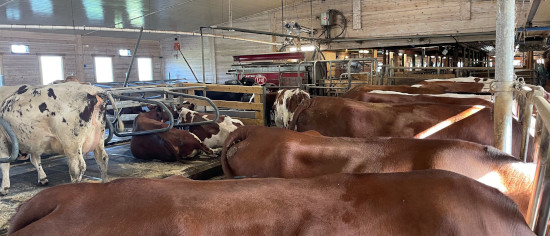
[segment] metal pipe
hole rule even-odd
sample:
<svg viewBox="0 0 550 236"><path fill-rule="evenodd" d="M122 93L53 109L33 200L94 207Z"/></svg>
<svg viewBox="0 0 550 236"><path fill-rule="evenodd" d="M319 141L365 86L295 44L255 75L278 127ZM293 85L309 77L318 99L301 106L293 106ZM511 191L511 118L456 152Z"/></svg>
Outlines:
<svg viewBox="0 0 550 236"><path fill-rule="evenodd" d="M114 127L112 123L107 119L106 114L105 112L104 117L106 124L108 127L109 132L107 137L104 141L104 143L105 145L109 143L113 137L113 133Z"/></svg>
<svg viewBox="0 0 550 236"><path fill-rule="evenodd" d="M175 125L175 127L179 127L197 125L209 124L216 123L218 120L220 115L219 114L219 110L217 106L213 103L213 101L206 97L200 96L192 95L181 93L176 92L164 91L165 94L167 94L184 97L197 99L206 101L214 108L215 116L214 120L197 122L182 124Z"/></svg>
<svg viewBox="0 0 550 236"><path fill-rule="evenodd" d="M5 158L0 158L0 163L7 163L12 162L16 160L19 154L19 147L18 140L13 130L9 124L8 122L1 118L0 119L0 124L3 128L5 132L8 136L10 140L11 144L11 152L9 157Z"/></svg>
<svg viewBox="0 0 550 236"><path fill-rule="evenodd" d="M141 102L145 103L154 104L162 108L163 112L167 113L169 117L169 122L168 127L163 128L159 129L142 131L135 132L119 133L115 128L113 133L117 136L122 137L134 136L150 134L165 132L169 131L173 127L174 123L174 119L172 114L168 108L161 102L145 99L121 95L117 95L113 94L113 96L121 99L128 100L132 100Z"/></svg>
<svg viewBox="0 0 550 236"><path fill-rule="evenodd" d="M545 183L544 186L541 199L540 208L541 210L538 217L534 231L536 235L542 236L546 235L546 233L548 221L550 217L549 211L550 207L550 183Z"/></svg>
<svg viewBox="0 0 550 236"><path fill-rule="evenodd" d="M0 29L28 29L51 30L71 30L88 31L115 32L136 33L140 31L140 29L111 28L105 27L98 27L76 26L68 26L46 25L16 25L0 24ZM205 34L202 36L207 37L230 39L258 43L272 45L283 45L280 43L272 42L238 37L210 34ZM179 31L153 30L143 30L144 33L151 34L181 35L190 36L200 36L200 34L195 32Z"/></svg>
<svg viewBox="0 0 550 236"><path fill-rule="evenodd" d="M529 97L530 93L525 100L525 104L517 104L521 106L525 108L525 109L521 115L522 117L523 126L522 133L522 140L520 152L520 159L523 159L526 164L527 162L528 147L530 136L529 131L531 124L531 120L533 109L533 105L532 101Z"/></svg>
<svg viewBox="0 0 550 236"><path fill-rule="evenodd" d="M143 32L144 27L142 26L140 29L140 30L136 45L134 49L130 64L128 70L126 74L126 76L123 87L127 87L128 82L130 74L131 74L131 70L133 66L137 53Z"/></svg>
<svg viewBox="0 0 550 236"><path fill-rule="evenodd" d="M258 34L283 37L297 38L309 40L314 41L322 41L322 39L310 37L302 37L298 35L288 35L280 33L269 32L265 31L252 30L239 28L230 27L216 26L212 26L208 27L200 27L202 28L206 28L223 30L230 31L234 31L246 33Z"/></svg>
<svg viewBox="0 0 550 236"><path fill-rule="evenodd" d="M523 28L519 28L516 30L520 32L523 31L529 31L527 32L536 31L550 31L550 27L548 26L544 27L535 27Z"/></svg>
<svg viewBox="0 0 550 236"><path fill-rule="evenodd" d="M204 49L204 45L203 28L205 27L200 27L201 43L201 53L202 67L202 71L203 83L205 83L205 66Z"/></svg>
<svg viewBox="0 0 550 236"><path fill-rule="evenodd" d="M497 12L496 53L496 61L495 86L495 98L494 121L495 139L494 146L511 155L512 147L512 119L513 79L514 69L513 65L514 53L514 40L515 4L515 0L499 0L497 4L499 8Z"/></svg>

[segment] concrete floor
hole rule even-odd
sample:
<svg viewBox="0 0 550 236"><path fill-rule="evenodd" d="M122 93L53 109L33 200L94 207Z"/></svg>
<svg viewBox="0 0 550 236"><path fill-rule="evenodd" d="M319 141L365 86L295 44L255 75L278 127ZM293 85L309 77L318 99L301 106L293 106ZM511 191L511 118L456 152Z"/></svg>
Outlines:
<svg viewBox="0 0 550 236"><path fill-rule="evenodd" d="M173 175L180 175L195 179L211 179L222 174L218 156L201 156L195 159L183 162L169 163L157 161L145 161L134 159L129 149L129 142L124 143L107 147L106 149L110 159L108 172L110 180L126 177L161 178L167 177ZM11 187L8 195L0 198L0 235L4 235L7 233L9 217L14 214L17 207L20 203L30 198L45 188L63 184L70 183L69 173L65 158L58 156L52 156L54 157L44 158L42 162L43 167L48 177L49 183L47 187L42 187L37 185L37 174L35 169L29 162L17 163L13 164L10 170ZM101 180L99 169L93 157L93 152L89 155L85 157L87 166L84 179L89 182L96 182ZM125 140L116 139L112 141L122 142Z"/></svg>

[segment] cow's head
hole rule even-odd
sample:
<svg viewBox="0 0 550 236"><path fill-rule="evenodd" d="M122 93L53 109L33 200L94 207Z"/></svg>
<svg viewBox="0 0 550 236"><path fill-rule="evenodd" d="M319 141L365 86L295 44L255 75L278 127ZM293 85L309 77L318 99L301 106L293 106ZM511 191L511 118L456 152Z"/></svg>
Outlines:
<svg viewBox="0 0 550 236"><path fill-rule="evenodd" d="M198 112L182 107L179 112L178 124L182 124L200 121L202 121L202 119L200 119L200 114L199 116Z"/></svg>
<svg viewBox="0 0 550 236"><path fill-rule="evenodd" d="M305 100L309 99L310 95L306 92L302 90L298 89L289 90L283 89L278 92L275 102L273 106L273 110L275 114L275 122L277 127L282 127L287 128L290 122L293 118L293 115L298 106Z"/></svg>

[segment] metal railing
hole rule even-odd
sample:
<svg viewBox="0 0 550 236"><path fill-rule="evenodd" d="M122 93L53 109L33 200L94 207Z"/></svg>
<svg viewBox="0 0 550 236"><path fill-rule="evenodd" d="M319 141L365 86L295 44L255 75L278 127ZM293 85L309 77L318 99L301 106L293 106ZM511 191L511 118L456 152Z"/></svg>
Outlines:
<svg viewBox="0 0 550 236"><path fill-rule="evenodd" d="M380 81L375 81L376 78L379 78L376 68L378 68L378 62L376 58L356 58L358 59L335 60L321 60L313 62L313 75L311 84L305 84L304 86L307 90L316 89L320 89L343 90L343 92L348 91L352 86L352 84L369 84L380 83ZM344 66L345 71L336 78L332 75L334 71L333 66ZM362 75L367 78L358 82L353 82L354 78L354 75ZM346 87L340 87L336 85L343 85L342 81L347 82ZM328 80L328 86L323 82L319 81L319 79L324 80ZM352 65L356 65L353 67L360 67L360 69L352 70ZM339 83L334 83L336 79ZM364 68L368 68L368 71Z"/></svg>
<svg viewBox="0 0 550 236"><path fill-rule="evenodd" d="M550 128L550 104L544 97L545 92L543 88L529 85L522 88L516 96L520 110L519 115L523 123L522 138L520 157L527 163L528 147L530 137L529 130L532 124L531 120L533 112L533 108L536 109L536 114L535 133L533 145L533 162L537 164L533 186L534 186L531 196L527 216L527 222L537 235L545 235L546 227L548 220L548 213L550 209L550 181L550 172L546 171L550 158L548 150L550 144L548 140Z"/></svg>
<svg viewBox="0 0 550 236"><path fill-rule="evenodd" d="M396 84L396 80L401 79L407 79L414 78L413 75L454 75L455 77L466 76L472 76L488 78L494 78L495 67L403 67L387 65L382 65L382 70L384 70L383 76L382 80L384 85L389 85ZM534 79L534 70L528 69L515 69L514 72L519 76L530 79ZM397 74L400 70L404 74ZM528 77L524 76L524 74L529 75ZM421 80L421 77L416 78Z"/></svg>
<svg viewBox="0 0 550 236"><path fill-rule="evenodd" d="M122 108L140 106L144 104L153 104L159 106L169 118L168 127L152 130L132 132L119 132L117 128L117 120L107 121L108 123L112 123L114 135L121 137L144 135L169 131L172 127L181 127L216 123L219 118L219 109L210 99L206 97L187 94L179 92L180 91L192 89L205 89L205 86L193 86L191 87L144 87L122 88L114 88L109 90L115 99L120 99L121 104L114 106L108 106L108 109ZM176 99L173 97L186 98L191 98L206 101L213 109L215 116L214 120L187 123L183 124L175 124L172 112L164 104L182 103L183 99ZM158 94L163 95L158 98L145 98L145 94ZM128 96L131 95L136 95L136 94L140 96Z"/></svg>

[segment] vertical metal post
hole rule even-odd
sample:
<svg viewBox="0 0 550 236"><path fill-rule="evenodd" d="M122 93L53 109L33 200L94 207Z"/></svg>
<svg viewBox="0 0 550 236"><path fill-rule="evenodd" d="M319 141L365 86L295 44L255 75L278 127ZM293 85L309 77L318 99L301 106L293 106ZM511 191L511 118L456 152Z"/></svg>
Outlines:
<svg viewBox="0 0 550 236"><path fill-rule="evenodd" d="M513 85L513 75L514 71L513 64L514 55L515 9L515 0L498 0L497 24L496 33L496 56L495 87L495 100L494 123L495 138L494 146L511 155L512 147L512 103L513 95L512 91Z"/></svg>
<svg viewBox="0 0 550 236"><path fill-rule="evenodd" d="M129 78L130 76L131 70L133 66L134 61L137 54L137 52L141 39L144 28L143 25L140 29L140 31L136 45L134 50L133 53L130 64L128 70L126 74L126 77L124 82L123 87L127 87Z"/></svg>
<svg viewBox="0 0 550 236"><path fill-rule="evenodd" d="M204 42L203 31L203 27L200 27L201 43L201 53L202 65L202 69L203 85L205 82L205 66L204 49ZM205 94L202 95L206 96Z"/></svg>
<svg viewBox="0 0 550 236"><path fill-rule="evenodd" d="M517 104L524 108L523 114L519 114L522 116L523 127L522 132L522 140L520 152L520 159L523 159L526 164L527 161L528 147L530 136L529 131L531 124L531 119L533 111L533 104L528 94L524 104Z"/></svg>

